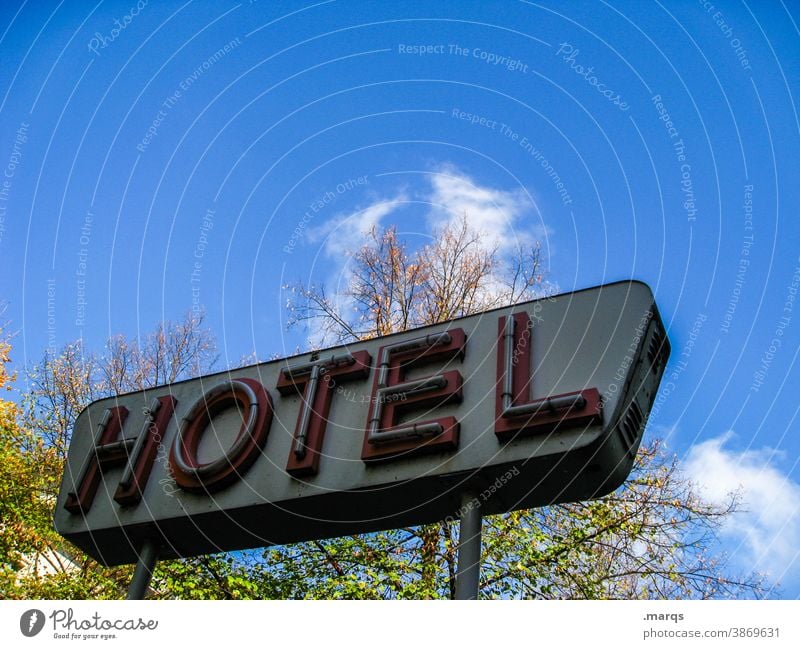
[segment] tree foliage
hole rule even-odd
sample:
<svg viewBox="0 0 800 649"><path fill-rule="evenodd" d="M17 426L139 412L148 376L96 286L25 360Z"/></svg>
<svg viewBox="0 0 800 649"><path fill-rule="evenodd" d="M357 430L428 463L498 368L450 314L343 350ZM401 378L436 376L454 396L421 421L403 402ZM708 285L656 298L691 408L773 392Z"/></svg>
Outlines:
<svg viewBox="0 0 800 649"><path fill-rule="evenodd" d="M58 449L37 431L29 429L19 423L21 412L15 403L0 397L0 522L0 595L5 598L40 597L88 597L102 594L92 586L103 580L103 576L90 569L79 579L74 578L81 568L58 550L65 544L52 528L52 511L62 469L62 464ZM10 361L11 346L6 339L0 338L0 389L6 391L12 389L13 377L8 374L7 365ZM67 576L67 568L77 573Z"/></svg>
<svg viewBox="0 0 800 649"><path fill-rule="evenodd" d="M203 317L189 314L182 321L161 323L140 341L117 336L109 339L102 354L93 354L79 341L66 345L54 356L47 355L27 373L29 388L23 396L21 408L13 403L0 400L0 505L2 509L2 540L0 544L0 594L7 598L119 598L125 594L132 572L131 566L106 568L63 540L53 529L52 517L73 425L82 409L95 399L171 382L209 371L215 359L213 336L203 326ZM7 387L11 380L6 371L10 346L5 340L0 346L0 387ZM198 579L212 593L220 589L211 573L201 568ZM191 564L177 566L165 561L160 570L165 574L180 570L189 571Z"/></svg>
<svg viewBox="0 0 800 649"><path fill-rule="evenodd" d="M96 399L171 383L209 371L216 359L214 337L203 325L203 315L189 313L180 322L163 322L140 340L132 340L120 335L109 338L101 355L85 348L83 341L70 342L55 356L45 355L39 364L30 369L28 376L29 389L25 395L24 422L26 427L37 434L50 446L56 449L60 457L65 457L72 428L82 409Z"/></svg>
<svg viewBox="0 0 800 649"><path fill-rule="evenodd" d="M704 502L659 440L651 440L640 449L631 477L616 492L597 500L485 517L481 566L481 598L680 598L751 597L768 593L758 575L735 575L715 549L716 529L740 506L734 495L724 506ZM213 336L191 315L178 323L164 323L138 342L119 336L109 340L102 354L93 354L77 341L30 370L22 408L0 398L0 512L3 518L0 545L0 594L5 597L54 598L115 598L123 596L131 575L131 567L104 568L56 535L50 520L73 423L81 410L93 399L188 378L208 371L215 359ZM310 325L328 341L350 342L444 321L492 307L523 301L546 293L538 246L512 251L492 245L483 234L472 229L465 217L439 229L429 244L412 250L393 229L372 229L365 244L352 253L343 290L327 295L324 286L292 286L292 322ZM436 524L251 551L158 562L149 596L161 598L448 598L454 595L458 525L449 519ZM5 371L10 347L0 335L0 390L12 381Z"/></svg>
<svg viewBox="0 0 800 649"><path fill-rule="evenodd" d="M531 299L542 294L541 255L537 245L527 250L519 248L513 254L501 256L497 247L486 247L484 235L470 228L466 216L453 224L440 227L433 235L431 243L413 252L399 237L395 227L384 229L372 228L368 235L367 243L353 253L348 269L349 281L340 294L329 296L324 285L304 285L300 283L289 286L294 296L290 302L291 324L310 322L327 335L331 342L342 343L362 340L449 320L488 309Z"/></svg>
<svg viewBox="0 0 800 649"><path fill-rule="evenodd" d="M734 494L724 506L703 501L658 439L641 447L629 480L614 493L596 501L547 507L485 518L480 588L482 597L568 598L696 598L758 596L766 592L759 575L730 575L724 557L714 552L716 531L723 520L740 506ZM539 247L502 252L484 234L471 228L465 215L437 230L431 244L414 251L398 237L396 229L373 229L367 242L352 255L348 284L337 295L328 295L322 286L293 285L293 323L309 323L338 342L351 342L448 320L486 309L528 300L546 294ZM310 597L453 597L458 529L450 520L438 524L273 550L270 559L291 582L304 584L296 595Z"/></svg>
<svg viewBox="0 0 800 649"><path fill-rule="evenodd" d="M766 593L758 576L728 574L723 556L714 555L715 533L720 523L738 507L734 496L723 506L704 502L681 474L674 457L669 457L657 439L640 449L630 478L618 491L594 501L518 511L484 518L480 592L486 598L607 599L668 599L758 596ZM292 597L333 598L450 598L454 596L458 526L449 520L438 524L271 549L266 552L267 561L281 580L292 585Z"/></svg>

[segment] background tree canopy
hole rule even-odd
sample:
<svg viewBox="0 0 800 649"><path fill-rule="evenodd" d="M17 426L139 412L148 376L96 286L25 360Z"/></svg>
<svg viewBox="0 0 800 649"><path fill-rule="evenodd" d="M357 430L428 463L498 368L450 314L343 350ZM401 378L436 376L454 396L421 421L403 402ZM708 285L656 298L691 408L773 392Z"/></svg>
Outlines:
<svg viewBox="0 0 800 649"><path fill-rule="evenodd" d="M673 598L758 597L769 593L760 574L733 574L724 556L714 553L716 529L740 506L735 494L723 505L703 501L659 440L646 438L629 479L615 492L598 500L485 517L480 592L484 598ZM196 376L211 370L216 360L214 335L191 313L178 323L163 322L139 341L113 336L99 353L73 342L28 371L28 387L17 404L0 399L0 504L2 535L0 542L0 594L7 598L116 598L124 596L131 574L131 567L104 568L59 537L52 528L52 512L74 420L91 400ZM342 291L329 295L323 286L296 284L289 286L292 324L311 323L319 333L311 344L350 342L444 321L547 294L537 246L502 254L462 217L440 227L429 244L412 250L392 228L371 230L364 245L352 254ZM151 585L151 598L446 598L453 596L459 526L444 520L437 524L327 540L159 563ZM10 389L14 380L5 372L11 348L7 337L0 339L0 389Z"/></svg>

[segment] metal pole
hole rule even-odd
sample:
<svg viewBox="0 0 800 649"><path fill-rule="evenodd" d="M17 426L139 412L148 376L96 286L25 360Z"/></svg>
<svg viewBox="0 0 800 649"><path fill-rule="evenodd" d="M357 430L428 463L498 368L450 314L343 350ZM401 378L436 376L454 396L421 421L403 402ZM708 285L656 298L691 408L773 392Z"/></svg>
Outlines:
<svg viewBox="0 0 800 649"><path fill-rule="evenodd" d="M158 545L155 541L148 539L143 543L129 588L127 598L129 600L133 600L144 599L158 556Z"/></svg>
<svg viewBox="0 0 800 649"><path fill-rule="evenodd" d="M470 493L465 493L462 498L458 552L458 558L455 593L455 599L464 600L478 599L480 571L481 541L481 534L482 520L480 508L480 501Z"/></svg>

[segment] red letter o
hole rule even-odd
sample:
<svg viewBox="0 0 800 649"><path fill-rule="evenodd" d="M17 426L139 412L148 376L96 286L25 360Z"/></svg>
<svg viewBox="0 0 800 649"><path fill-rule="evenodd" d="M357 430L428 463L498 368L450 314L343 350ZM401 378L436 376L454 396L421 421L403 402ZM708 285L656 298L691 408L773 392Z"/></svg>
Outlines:
<svg viewBox="0 0 800 649"><path fill-rule="evenodd" d="M271 398L266 390L258 381L251 379L236 379L221 383L204 394L197 400L181 423L178 433L172 445L170 456L170 469L177 484L185 490L195 492L209 492L219 490L237 480L256 460L266 440L273 414ZM217 414L231 407L237 407L242 414L243 422L236 439L230 449L221 457L209 463L199 464L197 453L201 437L209 424Z"/></svg>

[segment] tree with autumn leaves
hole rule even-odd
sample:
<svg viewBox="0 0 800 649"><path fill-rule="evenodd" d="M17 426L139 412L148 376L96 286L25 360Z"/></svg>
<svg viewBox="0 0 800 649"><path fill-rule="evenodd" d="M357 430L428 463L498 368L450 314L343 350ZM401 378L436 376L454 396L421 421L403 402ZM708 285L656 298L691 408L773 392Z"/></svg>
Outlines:
<svg viewBox="0 0 800 649"><path fill-rule="evenodd" d="M723 556L713 552L716 528L740 506L735 494L723 505L704 501L659 440L650 440L640 448L627 483L610 495L594 501L518 511L484 518L480 597L567 598L697 598L759 596L765 592L759 575L732 575ZM489 237L471 227L465 215L437 228L429 244L413 250L399 237L396 228L372 229L345 269L344 289L335 295L327 295L324 285L293 285L293 323L313 323L313 331L322 331L327 342L347 343L446 321L488 309L546 296L539 246L502 250ZM269 550L267 560L285 572L287 581L298 584L295 596L352 597L450 597L454 596L458 525L448 520L436 524Z"/></svg>
<svg viewBox="0 0 800 649"><path fill-rule="evenodd" d="M649 440L639 451L629 480L613 493L598 500L514 512L484 518L480 595L485 598L677 598L758 597L768 592L757 574L736 575L715 550L715 531L740 505L734 493L724 506L704 501L659 440ZM214 360L214 338L199 318L189 315L180 323L163 323L139 344L119 336L110 340L99 356L74 343L32 369L22 409L3 401L1 478L3 521L0 592L9 597L122 597L131 567L104 568L55 535L49 520L73 422L82 408L93 399L183 379L208 371ZM313 324L317 343L347 343L441 322L545 294L539 249L534 246L510 252L493 247L463 217L440 227L427 245L412 249L393 228L373 229L347 265L342 291L329 295L323 285L291 285L291 324ZM150 596L164 598L447 598L453 596L459 526L449 520L435 524L298 544L159 563L152 582ZM63 566L37 572L29 567L52 556L67 558ZM9 348L6 342L1 359L4 368ZM0 373L1 386L12 379Z"/></svg>
<svg viewBox="0 0 800 649"><path fill-rule="evenodd" d="M62 573L64 557L57 551L64 543L52 528L52 512L62 466L56 449L34 431L21 424L21 411L16 403L5 398L12 389L15 377L8 372L11 350L8 338L0 331L0 397L0 595L7 598L39 596L44 597L66 595L82 596L77 592L69 590L61 592L51 591L44 582L44 576Z"/></svg>
<svg viewBox="0 0 800 649"><path fill-rule="evenodd" d="M0 510L2 514L0 550L0 598L92 599L124 597L133 572L130 566L106 568L61 538L53 529L52 517L73 425L82 409L95 399L184 379L210 370L215 358L213 337L202 325L202 318L189 314L181 322L161 324L139 343L120 336L110 338L101 354L92 353L79 341L67 345L55 356L48 355L28 371L28 391L21 395L20 405L0 399ZM244 578L243 568L228 555L160 563L151 595L164 598L249 597L272 596L261 591ZM0 338L0 387L10 388L13 379L6 371L11 345Z"/></svg>

